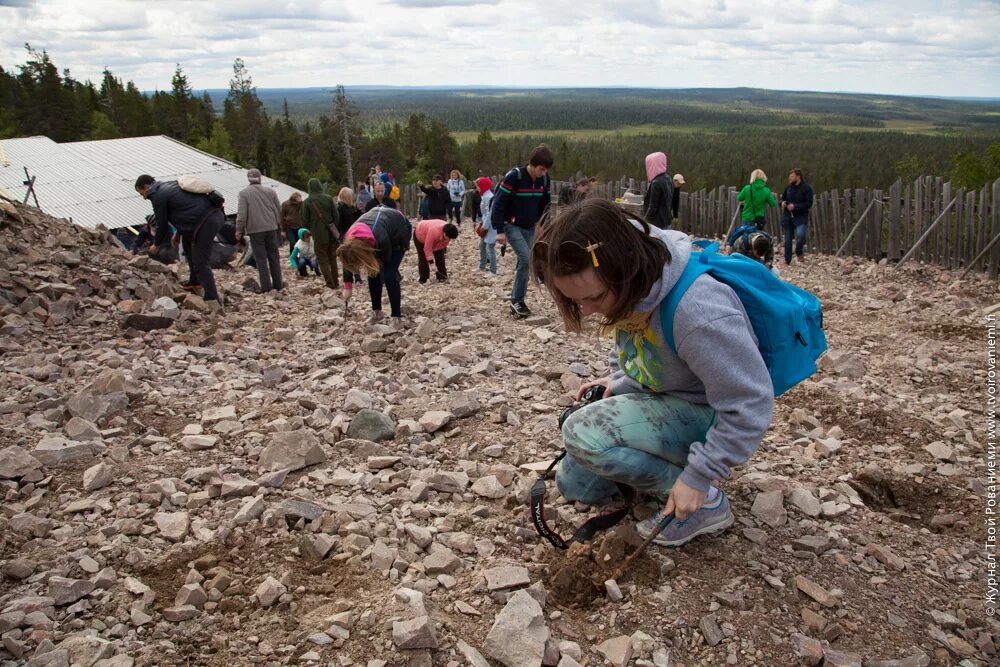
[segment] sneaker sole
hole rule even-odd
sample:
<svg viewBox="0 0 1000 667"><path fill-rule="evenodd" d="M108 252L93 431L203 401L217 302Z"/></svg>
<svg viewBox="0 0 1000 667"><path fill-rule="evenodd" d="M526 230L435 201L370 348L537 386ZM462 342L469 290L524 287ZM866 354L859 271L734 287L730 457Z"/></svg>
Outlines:
<svg viewBox="0 0 1000 667"><path fill-rule="evenodd" d="M722 532L728 529L735 523L735 516L730 512L721 523L713 524L696 531L682 541L670 541L659 538L654 538L653 543L659 546L672 547L681 546L700 536L714 534Z"/></svg>

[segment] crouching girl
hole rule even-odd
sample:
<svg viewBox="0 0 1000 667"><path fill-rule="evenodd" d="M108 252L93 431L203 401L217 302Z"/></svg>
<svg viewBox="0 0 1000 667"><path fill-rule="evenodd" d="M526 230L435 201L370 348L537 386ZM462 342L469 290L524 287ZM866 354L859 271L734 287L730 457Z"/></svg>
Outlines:
<svg viewBox="0 0 1000 667"><path fill-rule="evenodd" d="M734 521L728 500L717 484L754 453L770 423L773 409L772 384L746 312L732 289L706 274L698 277L679 302L672 324L676 355L664 339L659 306L676 283L691 255L691 244L684 233L653 228L644 221L629 219L619 207L593 198L561 211L540 231L533 248L532 271L551 293L569 331L579 331L583 317L598 314L603 329L612 331L615 343L610 359L611 375L581 387L580 395L595 384L605 386L604 399L575 411L562 426L566 452L557 474L557 486L566 498L590 504L607 503L617 494L617 481L664 501L663 515L673 513L675 518L654 540L658 545L679 546L697 536L726 530ZM639 532L645 537L657 527L659 516L640 523Z"/></svg>
<svg viewBox="0 0 1000 667"><path fill-rule="evenodd" d="M365 213L349 228L343 241L337 251L346 271L359 274L362 270L367 274L372 308L370 322L375 323L385 318L382 309L383 285L388 293L393 327L401 329L401 286L399 269L410 241L412 230L409 220L396 209L378 206Z"/></svg>

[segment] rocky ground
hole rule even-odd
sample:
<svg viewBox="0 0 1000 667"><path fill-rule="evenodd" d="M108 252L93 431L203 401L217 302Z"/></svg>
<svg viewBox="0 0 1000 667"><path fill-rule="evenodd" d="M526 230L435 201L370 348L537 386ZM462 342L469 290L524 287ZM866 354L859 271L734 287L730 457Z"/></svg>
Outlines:
<svg viewBox="0 0 1000 667"><path fill-rule="evenodd" d="M985 314L997 300L996 283L917 265L897 270L854 259L811 258L784 275L822 297L831 350L820 372L779 400L774 424L758 454L724 483L739 521L727 534L669 551L655 547L618 581L595 587L632 547L626 528L566 555L538 541L524 503L535 465L560 451L556 419L582 381L604 374L608 339L563 333L548 299L532 289L533 318L514 322L505 311L514 258L508 254L496 279L477 272L478 241L467 228L449 251L450 283L419 286L412 251L404 267L405 332L365 324L366 297L345 305L317 279L288 278L284 295L244 292L251 269L218 272L230 299L224 314L183 293L170 270L116 248L106 233L88 232L19 208L0 228L0 625L2 665L533 665L840 665L893 666L996 664L1000 627L984 610ZM592 510L564 502L550 484L549 511L556 529L567 536Z"/></svg>

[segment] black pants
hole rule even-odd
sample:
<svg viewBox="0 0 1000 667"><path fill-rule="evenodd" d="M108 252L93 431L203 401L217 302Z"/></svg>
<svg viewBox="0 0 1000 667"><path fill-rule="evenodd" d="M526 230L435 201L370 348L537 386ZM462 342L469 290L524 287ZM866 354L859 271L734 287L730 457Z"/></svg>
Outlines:
<svg viewBox="0 0 1000 667"><path fill-rule="evenodd" d="M430 271L429 263L425 255L423 245L414 234L413 241L417 251L419 282L424 284L429 279ZM445 259L446 250L442 249L433 252L433 256L436 270L436 277L439 282L447 280L447 273Z"/></svg>
<svg viewBox="0 0 1000 667"><path fill-rule="evenodd" d="M258 269L261 292L266 293L273 288L280 291L283 287L279 253L279 239L277 230L249 234L250 242L254 258Z"/></svg>
<svg viewBox="0 0 1000 667"><path fill-rule="evenodd" d="M299 229L295 229L285 228L285 234L286 238L289 244L289 252L291 253L295 245L299 239L298 233Z"/></svg>
<svg viewBox="0 0 1000 667"><path fill-rule="evenodd" d="M190 234L182 234L182 240L191 272L191 282L203 287L205 300L215 300L219 302L219 298L211 266L211 257L214 240L222 225L221 214L205 221Z"/></svg>

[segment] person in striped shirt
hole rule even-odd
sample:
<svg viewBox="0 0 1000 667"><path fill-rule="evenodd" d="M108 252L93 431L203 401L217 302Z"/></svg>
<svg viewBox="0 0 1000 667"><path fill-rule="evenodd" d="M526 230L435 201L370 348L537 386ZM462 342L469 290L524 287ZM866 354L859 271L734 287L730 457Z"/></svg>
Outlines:
<svg viewBox="0 0 1000 667"><path fill-rule="evenodd" d="M536 227L546 212L551 201L549 171L554 163L554 153L547 145L541 144L533 150L526 165L513 167L504 177L497 189L492 206L491 221L497 233L497 241L502 245L509 242L517 257L516 271L511 294L510 311L514 317L520 319L530 316L531 312L524 300L527 291L529 258Z"/></svg>

